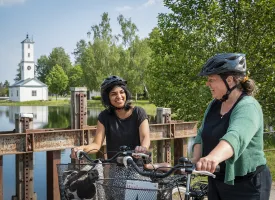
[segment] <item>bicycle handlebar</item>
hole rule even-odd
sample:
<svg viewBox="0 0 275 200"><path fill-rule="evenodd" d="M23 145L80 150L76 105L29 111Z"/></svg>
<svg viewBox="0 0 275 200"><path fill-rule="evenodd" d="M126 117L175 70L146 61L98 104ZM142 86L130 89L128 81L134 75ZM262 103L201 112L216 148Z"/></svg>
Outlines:
<svg viewBox="0 0 275 200"><path fill-rule="evenodd" d="M181 170L181 172L184 172L188 174L197 174L210 176L214 178L216 177L216 175L210 172L206 171L197 171L194 164L190 165L178 164L171 168L171 169L164 173L161 173L153 171L144 171L138 167L134 160L129 156L127 156L123 158L123 164L129 164L134 167L135 170L141 175L149 177L162 178L168 177L170 175L177 170Z"/></svg>
<svg viewBox="0 0 275 200"><path fill-rule="evenodd" d="M103 163L109 163L115 161L117 161L117 157L118 159L121 155L122 157L129 156L147 158L149 158L151 156L151 152L147 152L143 153L139 152L135 152L134 150L123 150L116 153L112 158L108 159L96 159L94 160L89 157L87 153L82 150L78 150L76 154L77 154L77 159L82 159L84 156L89 162L93 163L98 160L99 160Z"/></svg>
<svg viewBox="0 0 275 200"><path fill-rule="evenodd" d="M108 159L98 159L94 160L89 157L87 153L81 150L80 149L77 153L77 158L81 160L84 156L89 162L94 163L99 160L103 163L109 163L115 161L120 164L124 164L125 168L129 165L133 166L134 169L141 175L149 177L162 178L168 177L170 175L174 172L178 170L179 170L184 173L189 174L194 174L205 175L210 176L214 178L216 177L213 173L206 171L198 171L195 169L195 165L191 163L191 161L187 158L181 157L179 160L179 164L176 165L166 172L162 173L154 171L145 171L138 167L134 160L133 161L133 156L139 156L145 158L149 158L151 154L150 152L142 153L138 153L133 150L129 150L126 146L122 146L124 147L121 147L121 151L117 152L112 158ZM216 171L220 171L218 167Z"/></svg>

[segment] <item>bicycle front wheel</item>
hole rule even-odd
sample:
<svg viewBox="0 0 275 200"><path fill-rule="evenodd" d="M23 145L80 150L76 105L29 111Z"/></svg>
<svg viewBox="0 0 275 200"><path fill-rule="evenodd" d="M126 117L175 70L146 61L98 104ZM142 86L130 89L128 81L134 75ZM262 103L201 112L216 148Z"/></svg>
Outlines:
<svg viewBox="0 0 275 200"><path fill-rule="evenodd" d="M172 190L172 200L183 200L185 199L186 187L182 185L180 186L175 186ZM202 196L191 194L194 192L191 192L190 200L208 200L207 196Z"/></svg>
<svg viewBox="0 0 275 200"><path fill-rule="evenodd" d="M172 190L172 200L184 200L185 195L186 191L186 187L181 185L182 186L175 186Z"/></svg>

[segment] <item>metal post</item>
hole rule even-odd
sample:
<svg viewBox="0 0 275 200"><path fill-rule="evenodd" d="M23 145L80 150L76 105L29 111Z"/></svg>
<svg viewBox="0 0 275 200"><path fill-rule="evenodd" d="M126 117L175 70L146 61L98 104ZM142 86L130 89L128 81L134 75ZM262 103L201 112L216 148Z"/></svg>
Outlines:
<svg viewBox="0 0 275 200"><path fill-rule="evenodd" d="M33 169L34 165L33 160L33 142L32 138L27 135L24 144L26 153L24 154L16 155L16 195L11 198L14 200L36 200L37 198L35 191L34 193ZM28 129L32 129L33 114L15 114L16 122L15 126L17 134L18 133L26 133L27 128ZM32 152L30 153L27 152Z"/></svg>
<svg viewBox="0 0 275 200"><path fill-rule="evenodd" d="M87 126L87 88L83 87L72 87L71 90L71 128L74 129L82 129L86 124ZM86 139L81 139L79 145L87 145L89 141ZM71 163L76 163L76 159L72 159Z"/></svg>
<svg viewBox="0 0 275 200"><path fill-rule="evenodd" d="M74 129L82 129L83 127L83 126L87 125L87 88L83 87L76 87L74 88L70 88L71 90L71 128Z"/></svg>
<svg viewBox="0 0 275 200"><path fill-rule="evenodd" d="M58 164L60 164L61 155L61 151L59 150L55 151L48 151L47 154L46 158L47 160L47 200L60 200L60 193L58 180L57 165Z"/></svg>
<svg viewBox="0 0 275 200"><path fill-rule="evenodd" d="M171 163L171 150L170 139L168 140L163 140L157 141L157 162L166 162ZM170 123L171 121L171 108L157 108L157 115L156 119L157 124ZM167 136L162 136L165 137L169 137Z"/></svg>
<svg viewBox="0 0 275 200"><path fill-rule="evenodd" d="M3 200L3 156L0 156L0 200Z"/></svg>

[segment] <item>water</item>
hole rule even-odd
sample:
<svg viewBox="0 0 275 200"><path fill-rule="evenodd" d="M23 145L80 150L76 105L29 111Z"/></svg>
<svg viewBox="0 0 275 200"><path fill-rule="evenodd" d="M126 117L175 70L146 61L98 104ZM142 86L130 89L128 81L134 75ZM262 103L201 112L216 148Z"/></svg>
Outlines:
<svg viewBox="0 0 275 200"><path fill-rule="evenodd" d="M41 128L67 128L70 124L70 107L59 107L37 106L0 106L0 120L1 122L0 131L12 131L15 127L15 113L34 113L33 127L34 129ZM37 199L42 200L46 200L46 152L35 152L34 155L34 190L37 194ZM3 158L3 183L4 200L10 200L13 195L16 195L15 190L15 155L4 155ZM97 117L101 110L99 109L88 109L88 125L96 125ZM71 149L67 149L61 152L61 163L69 163L70 161L69 154Z"/></svg>

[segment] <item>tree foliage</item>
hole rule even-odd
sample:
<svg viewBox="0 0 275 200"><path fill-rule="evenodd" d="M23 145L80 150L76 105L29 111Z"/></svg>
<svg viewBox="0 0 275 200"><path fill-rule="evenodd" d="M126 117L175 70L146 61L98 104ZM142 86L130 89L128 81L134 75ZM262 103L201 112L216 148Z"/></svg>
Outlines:
<svg viewBox="0 0 275 200"><path fill-rule="evenodd" d="M21 67L19 63L18 66L18 67L16 71L17 71L16 76L14 79L15 82L19 81L20 79L21 81Z"/></svg>
<svg viewBox="0 0 275 200"><path fill-rule="evenodd" d="M145 70L150 60L150 49L146 40L141 40L137 34L138 29L134 23L132 23L131 19L126 19L121 15L116 19L121 27L121 34L116 35L112 34L112 30L110 24L110 18L108 17L108 13L103 13L100 24L92 26L89 35L93 35L92 41L86 42L81 40L77 45L76 51L77 60L80 64L83 70L85 85L91 90L99 90L99 87L103 79L111 75L117 75L121 76L128 81L128 85L132 93L142 92L145 84Z"/></svg>
<svg viewBox="0 0 275 200"><path fill-rule="evenodd" d="M250 72L250 78L254 79L258 83L259 91L257 97L262 105L265 114L268 119L274 118L274 91L274 58L275 24L273 23L275 19L275 0L246 1L220 0L165 0L164 5L170 9L171 13L161 14L158 17L158 27L153 30L150 35L150 46L153 51L152 60L148 72L150 75L150 85L149 90L153 102L158 106L167 106L172 108L179 118L187 120L196 120L201 119L203 112L211 97L208 90L204 87L204 81L197 76L202 66L206 61L210 57L217 53L228 52L238 52L245 53L247 57L248 68Z"/></svg>
<svg viewBox="0 0 275 200"><path fill-rule="evenodd" d="M0 96L8 96L9 94L9 87L10 83L6 80L4 83L0 82Z"/></svg>
<svg viewBox="0 0 275 200"><path fill-rule="evenodd" d="M36 69L36 75L39 80L43 82L47 81L46 80L46 78L55 65L57 65L61 66L64 71L67 74L67 76L69 71L72 66L69 55L65 52L64 48L60 47L57 47L53 49L49 56L43 55L37 60Z"/></svg>
<svg viewBox="0 0 275 200"><path fill-rule="evenodd" d="M49 73L52 67L50 66L49 65L49 60L47 56L46 55L42 55L37 61L35 75L36 73L36 76L40 81L44 83L46 79L46 77Z"/></svg>
<svg viewBox="0 0 275 200"><path fill-rule="evenodd" d="M46 83L48 86L49 92L55 94L57 99L57 95L62 95L64 91L65 90L66 90L68 83L68 77L61 66L57 65L56 64L46 77Z"/></svg>
<svg viewBox="0 0 275 200"><path fill-rule="evenodd" d="M80 65L76 65L76 66L70 68L68 74L68 86L71 87L83 87L84 85L83 75L83 71Z"/></svg>

